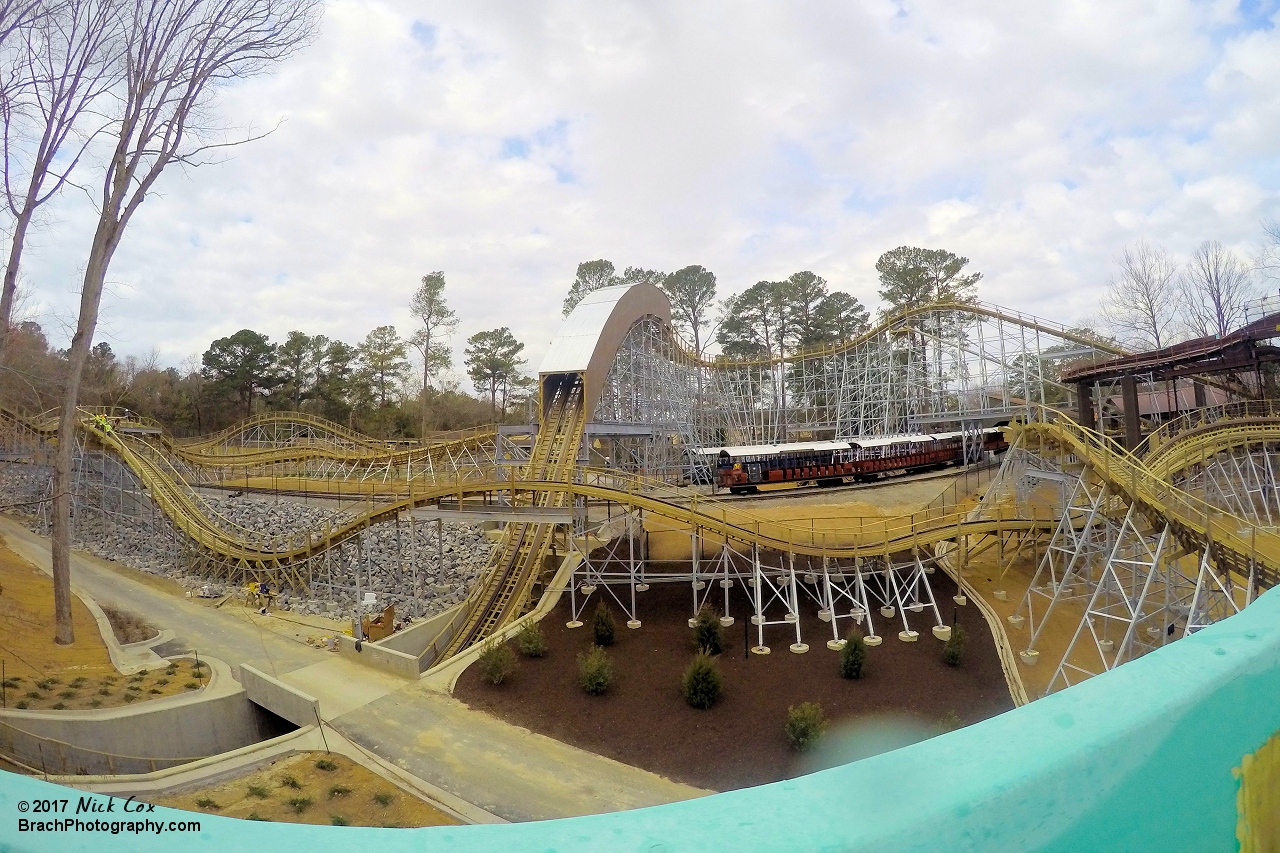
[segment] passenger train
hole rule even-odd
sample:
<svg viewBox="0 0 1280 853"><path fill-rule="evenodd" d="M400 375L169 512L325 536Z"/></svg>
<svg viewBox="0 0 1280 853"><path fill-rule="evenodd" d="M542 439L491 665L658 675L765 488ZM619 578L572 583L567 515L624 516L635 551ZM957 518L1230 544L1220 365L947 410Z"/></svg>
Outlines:
<svg viewBox="0 0 1280 853"><path fill-rule="evenodd" d="M889 473L913 471L931 467L965 463L966 453L971 461L979 460L984 452L1000 453L1009 447L1000 426L969 432L960 431L930 434L863 437L848 441L827 441L713 448L702 450L702 455L715 457L716 484L736 494L755 493L759 486L787 483L826 486L840 485L848 479L869 480Z"/></svg>

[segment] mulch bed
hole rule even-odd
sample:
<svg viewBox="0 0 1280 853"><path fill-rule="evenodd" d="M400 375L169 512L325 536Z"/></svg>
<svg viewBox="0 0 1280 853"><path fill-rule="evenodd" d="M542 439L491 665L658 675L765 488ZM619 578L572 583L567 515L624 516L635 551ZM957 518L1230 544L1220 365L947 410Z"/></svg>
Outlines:
<svg viewBox="0 0 1280 853"><path fill-rule="evenodd" d="M578 686L577 654L590 648L594 599L584 615L585 626L567 630L568 595L542 624L549 650L542 659L521 658L516 673L497 687L482 680L474 664L461 675L454 694L467 704L513 723L590 751L690 784L721 791L777 781L806 771L783 733L789 705L818 701L832 723L880 715L911 716L936 732L948 727L944 720L969 724L1013 708L990 631L975 605L954 607L955 584L940 571L930 577L944 620L950 622L954 611L968 634L964 660L955 669L941 662L942 643L931 635L925 613L911 615L911 625L922 635L915 644L896 639L902 623L878 618L875 623L884 643L868 650L867 676L858 681L845 680L838 675L839 653L825 648L832 626L818 620L811 601L802 605L801 629L810 651L799 656L788 651L795 632L788 626L766 627L767 656L744 655L743 641L749 603L740 589L734 589L730 608L737 621L725 631L728 648L718 659L725 689L718 704L706 712L687 707L680 690L681 676L693 653L692 632L686 624L692 609L689 584L657 584L637 597L643 628L630 631L616 605L617 640L609 650L615 677L605 694L591 697ZM716 588L711 601L723 602L723 592Z"/></svg>

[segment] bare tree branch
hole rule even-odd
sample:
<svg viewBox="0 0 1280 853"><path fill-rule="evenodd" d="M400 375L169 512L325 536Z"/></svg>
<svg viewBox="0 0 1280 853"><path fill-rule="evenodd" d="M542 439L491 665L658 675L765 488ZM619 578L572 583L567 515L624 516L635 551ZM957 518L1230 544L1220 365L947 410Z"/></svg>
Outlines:
<svg viewBox="0 0 1280 853"><path fill-rule="evenodd" d="M126 227L168 165L183 160L209 143L213 131L212 98L220 86L265 72L307 44L315 34L321 8L320 0L120 0L120 43L116 51L121 65L121 83L113 93L117 101L110 130L115 142L104 172L99 218L86 264L77 326L68 355L68 379L60 413L59 440L55 461L53 564L58 643L71 642L69 574L70 539L68 487L70 483L72 439L80 384L96 327L103 284Z"/></svg>
<svg viewBox="0 0 1280 853"><path fill-rule="evenodd" d="M1255 258L1255 269L1259 275L1270 282L1280 286L1280 220L1273 220L1263 223L1264 239Z"/></svg>
<svg viewBox="0 0 1280 853"><path fill-rule="evenodd" d="M1165 249L1140 239L1132 246L1126 246L1116 261L1120 268L1119 273L1109 281L1109 291L1101 301L1101 312L1112 333L1119 339L1129 344L1150 349L1157 349L1172 343L1177 317L1175 297L1177 267Z"/></svg>
<svg viewBox="0 0 1280 853"><path fill-rule="evenodd" d="M1204 241L1196 250L1180 276L1178 288L1182 297L1183 321L1190 333L1196 336L1224 336L1242 323L1245 315L1245 304L1256 295L1253 280L1247 264L1216 240Z"/></svg>
<svg viewBox="0 0 1280 853"><path fill-rule="evenodd" d="M114 0L65 0L21 30L21 44L5 51L4 83L0 85L0 143L3 149L3 195L14 224L0 298L0 354L12 320L12 309L27 231L38 209L64 188L89 145L104 127L100 120L94 128L83 128L84 120L94 118L92 107L117 78L111 53L116 43L119 20ZM79 134L71 151L64 150L74 134Z"/></svg>

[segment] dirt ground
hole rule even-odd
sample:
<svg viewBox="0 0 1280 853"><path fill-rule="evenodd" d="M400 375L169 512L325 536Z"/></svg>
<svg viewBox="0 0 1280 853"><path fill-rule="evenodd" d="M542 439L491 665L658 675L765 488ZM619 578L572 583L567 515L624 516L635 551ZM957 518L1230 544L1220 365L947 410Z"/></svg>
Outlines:
<svg viewBox="0 0 1280 853"><path fill-rule="evenodd" d="M930 577L945 623L955 615L968 634L967 651L961 665L952 669L941 661L942 643L931 635L925 613L910 615L920 640L909 644L896 639L902 622L876 619L877 632L885 637L883 645L868 649L867 677L847 681L838 675L839 653L825 648L833 628L815 617L816 606L802 606L801 629L811 651L797 656L787 650L795 631L786 625L765 628L770 655L744 654L744 623L749 612L746 596L734 589L730 607L738 622L725 630L728 647L718 660L724 687L720 702L706 712L685 704L680 687L682 673L693 655L692 633L686 624L693 607L688 584L656 585L638 596L642 629L628 630L616 604L617 641L609 650L615 678L604 695L591 697L579 687L576 657L593 643L590 626L568 630L568 597L542 623L549 651L543 659L521 658L516 673L497 687L482 680L476 665L461 674L454 694L469 705L548 736L682 782L722 791L788 778L805 770L783 733L788 707L809 701L820 703L834 727L852 720L907 718L935 732L987 718L1013 707L991 635L976 606L954 606L955 584L940 571ZM712 600L723 602L721 591Z"/></svg>
<svg viewBox="0 0 1280 853"><path fill-rule="evenodd" d="M39 710L84 709L122 705L199 689L208 681L208 667L194 674L191 659L143 674L125 676L113 667L96 621L80 599L72 597L73 626L76 642L66 647L53 643L53 580L0 543L0 657L4 662L4 706L12 708Z"/></svg>
<svg viewBox="0 0 1280 853"><path fill-rule="evenodd" d="M458 821L342 755L314 752L283 758L267 767L208 788L172 796L146 799L156 804L180 809L245 819L312 824L385 827L409 827L455 825Z"/></svg>

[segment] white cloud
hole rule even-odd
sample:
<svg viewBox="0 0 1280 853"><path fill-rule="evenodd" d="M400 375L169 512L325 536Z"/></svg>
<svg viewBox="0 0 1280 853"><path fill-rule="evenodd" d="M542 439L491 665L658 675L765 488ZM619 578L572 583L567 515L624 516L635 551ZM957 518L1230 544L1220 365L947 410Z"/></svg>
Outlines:
<svg viewBox="0 0 1280 853"><path fill-rule="evenodd" d="M666 270L700 262L717 272L724 293L808 267L873 304L877 255L903 242L953 249L984 273L983 298L1067 321L1093 314L1115 253L1140 235L1183 255L1206 237L1244 247L1256 236L1260 218L1278 213L1280 100L1274 87L1280 44L1275 27L1249 29L1233 5L1180 2L1075 2L1055 5L963 2L766 3L392 2L337 0L327 10L321 39L277 73L225 93L221 111L235 126L281 127L223 164L166 175L126 236L110 278L121 285L105 305L107 329L119 350L139 353L155 345L171 363L244 326L281 338L294 327L354 341L379 324L409 328L407 300L421 274L442 268L463 323L456 344L476 330L508 324L523 341L536 369L578 262L599 257ZM33 250L28 275L57 314L68 317L93 211L69 195Z"/></svg>

